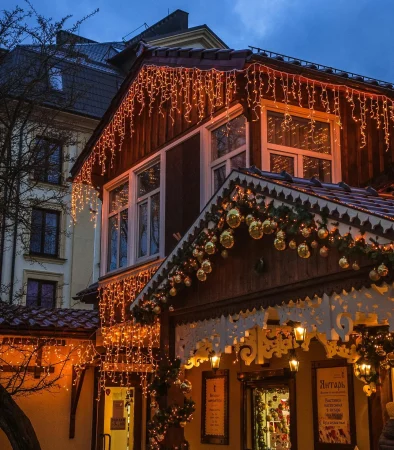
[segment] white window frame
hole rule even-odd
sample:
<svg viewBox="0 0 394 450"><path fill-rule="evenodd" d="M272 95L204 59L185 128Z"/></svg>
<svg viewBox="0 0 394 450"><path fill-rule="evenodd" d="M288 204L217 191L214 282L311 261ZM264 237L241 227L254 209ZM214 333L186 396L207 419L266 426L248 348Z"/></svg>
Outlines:
<svg viewBox="0 0 394 450"><path fill-rule="evenodd" d="M202 209L214 193L214 170L226 163L226 177L230 174L231 170L230 165L231 158L245 151L246 151L246 166L250 166L249 123L245 117L246 125L245 129L246 137L246 144L212 162L212 146L211 133L216 129L238 116L243 114L243 110L242 106L238 104L225 113L219 115L207 124L201 128L200 140L201 168L201 173L200 184L201 188L200 197L200 206Z"/></svg>
<svg viewBox="0 0 394 450"><path fill-rule="evenodd" d="M267 171L271 171L270 164L270 157L271 153L294 158L294 163L295 177L303 178L303 156L306 156L319 159L323 159L331 161L331 183L337 183L341 181L341 163L340 140L340 128L335 119L335 115L317 111L314 112L313 117L316 121L325 122L330 124L330 132L331 154L325 154L276 144L268 143L268 128L267 124L268 116L268 111L277 112L283 114L287 112L291 115L302 118L310 119L310 113L309 109L289 105L288 109L283 103L275 102L267 100L262 100L262 107L261 121L262 133L262 170Z"/></svg>

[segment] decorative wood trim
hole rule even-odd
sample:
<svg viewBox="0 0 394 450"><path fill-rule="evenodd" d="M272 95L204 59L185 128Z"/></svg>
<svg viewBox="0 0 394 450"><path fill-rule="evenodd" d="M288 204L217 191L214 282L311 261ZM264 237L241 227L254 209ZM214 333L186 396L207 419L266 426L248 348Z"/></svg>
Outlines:
<svg viewBox="0 0 394 450"><path fill-rule="evenodd" d="M326 360L312 362L312 389L313 411L314 446L314 450L332 450L333 446L339 450L354 450L354 448L357 444L355 411L354 402L353 370L352 365L347 364L346 360L336 359L328 359ZM348 392L349 415L351 444L341 444L323 443L319 442L319 436L317 396L317 369L322 368L329 368L332 367L346 367L347 372Z"/></svg>
<svg viewBox="0 0 394 450"><path fill-rule="evenodd" d="M206 444L229 445L229 370L219 370L215 371L202 371L202 381L201 422L201 443ZM224 418L224 435L209 435L206 433L205 420L207 403L206 402L206 386L207 380L217 379L218 378L224 378L224 412L223 410Z"/></svg>

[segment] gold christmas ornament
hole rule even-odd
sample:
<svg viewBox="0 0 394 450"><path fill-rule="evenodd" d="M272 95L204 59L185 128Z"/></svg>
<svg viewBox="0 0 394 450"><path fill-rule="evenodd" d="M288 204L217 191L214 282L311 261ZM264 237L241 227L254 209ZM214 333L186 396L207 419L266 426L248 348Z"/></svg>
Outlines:
<svg viewBox="0 0 394 450"><path fill-rule="evenodd" d="M222 250L221 255L225 260L228 256L228 251L226 250Z"/></svg>
<svg viewBox="0 0 394 450"><path fill-rule="evenodd" d="M387 267L384 263L383 263L378 266L377 271L380 277L384 277L387 276L389 271Z"/></svg>
<svg viewBox="0 0 394 450"><path fill-rule="evenodd" d="M193 255L196 259L199 255L200 253L200 250L197 248L196 247L193 251Z"/></svg>
<svg viewBox="0 0 394 450"><path fill-rule="evenodd" d="M223 247L228 248L232 248L234 244L234 238L232 233L230 230L226 230L222 232L220 236L220 242Z"/></svg>
<svg viewBox="0 0 394 450"><path fill-rule="evenodd" d="M178 284L182 282L182 278L180 274L176 274L174 277L175 284L176 283Z"/></svg>
<svg viewBox="0 0 394 450"><path fill-rule="evenodd" d="M213 235L211 239L212 242L215 243L217 242L217 236L215 235Z"/></svg>
<svg viewBox="0 0 394 450"><path fill-rule="evenodd" d="M274 231L271 226L271 221L268 219L262 223L262 225L263 233L267 234L271 234Z"/></svg>
<svg viewBox="0 0 394 450"><path fill-rule="evenodd" d="M304 227L301 231L302 236L306 238L310 236L311 232L311 229L307 227Z"/></svg>
<svg viewBox="0 0 394 450"><path fill-rule="evenodd" d="M183 394L189 394L192 390L192 385L190 381L186 379L185 380L184 379L180 385L180 388Z"/></svg>
<svg viewBox="0 0 394 450"><path fill-rule="evenodd" d="M297 244L295 240L291 240L289 243L289 248L293 250L295 250L297 248Z"/></svg>
<svg viewBox="0 0 394 450"><path fill-rule="evenodd" d="M274 244L275 248L280 251L285 250L286 246L286 244L284 240L276 238L278 239L275 239Z"/></svg>
<svg viewBox="0 0 394 450"><path fill-rule="evenodd" d="M174 307L172 306L173 305L169 306L169 311L172 312L174 311Z"/></svg>
<svg viewBox="0 0 394 450"><path fill-rule="evenodd" d="M249 227L250 225L255 219L253 215L250 214L246 216L245 221L246 225Z"/></svg>
<svg viewBox="0 0 394 450"><path fill-rule="evenodd" d="M209 255L211 255L215 253L216 248L215 244L211 241L208 241L205 245L205 252Z"/></svg>
<svg viewBox="0 0 394 450"><path fill-rule="evenodd" d="M153 308L153 312L157 315L160 314L161 310L160 306L156 305L158 306L156 306Z"/></svg>
<svg viewBox="0 0 394 450"><path fill-rule="evenodd" d="M271 221L270 226L272 230L275 230L276 229L278 225L277 222L273 221Z"/></svg>
<svg viewBox="0 0 394 450"><path fill-rule="evenodd" d="M207 259L203 261L201 267L205 273L211 273L212 271L212 267L211 262Z"/></svg>
<svg viewBox="0 0 394 450"><path fill-rule="evenodd" d="M369 276L372 281L378 281L380 278L380 276L378 272L376 272L378 271L374 269L370 271Z"/></svg>
<svg viewBox="0 0 394 450"><path fill-rule="evenodd" d="M284 240L286 238L286 234L283 230L279 230L281 231L278 231L276 235L277 239Z"/></svg>
<svg viewBox="0 0 394 450"><path fill-rule="evenodd" d="M249 232L250 236L254 239L260 239L262 238L264 233L263 230L263 224L260 220L256 220L251 223L249 227Z"/></svg>
<svg viewBox="0 0 394 450"><path fill-rule="evenodd" d="M323 227L319 229L317 234L318 234L319 239L326 239L328 237L328 233L329 234L327 229Z"/></svg>
<svg viewBox="0 0 394 450"><path fill-rule="evenodd" d="M349 267L349 263L346 257L347 256L342 256L344 257L340 258L339 262L339 266L344 269L348 268Z"/></svg>
<svg viewBox="0 0 394 450"><path fill-rule="evenodd" d="M205 272L201 267L197 272L197 276L198 280L203 281L205 281L207 277Z"/></svg>
<svg viewBox="0 0 394 450"><path fill-rule="evenodd" d="M191 278L187 276L186 278L185 276L184 282L185 286L190 287L192 283L192 282Z"/></svg>
<svg viewBox="0 0 394 450"><path fill-rule="evenodd" d="M227 214L226 220L228 224L231 228L238 228L241 223L241 216L240 211L236 208L232 208Z"/></svg>
<svg viewBox="0 0 394 450"><path fill-rule="evenodd" d="M177 291L175 287L172 287L169 292L171 296L175 296L177 293Z"/></svg>
<svg viewBox="0 0 394 450"><path fill-rule="evenodd" d="M163 295L160 297L160 301L165 304L165 302L166 304L168 300L167 296Z"/></svg>
<svg viewBox="0 0 394 450"><path fill-rule="evenodd" d="M319 245L317 241L315 240L311 242L311 247L315 249L318 248L318 244Z"/></svg>
<svg viewBox="0 0 394 450"><path fill-rule="evenodd" d="M306 243L302 243L298 246L297 251L298 255L302 258L306 258L305 259L310 257L310 251L308 246Z"/></svg>
<svg viewBox="0 0 394 450"><path fill-rule="evenodd" d="M360 267L358 263L356 262L355 261L352 265L352 269L356 271L360 269Z"/></svg>
<svg viewBox="0 0 394 450"><path fill-rule="evenodd" d="M320 256L325 257L327 257L329 253L329 249L325 246L323 246L320 250Z"/></svg>

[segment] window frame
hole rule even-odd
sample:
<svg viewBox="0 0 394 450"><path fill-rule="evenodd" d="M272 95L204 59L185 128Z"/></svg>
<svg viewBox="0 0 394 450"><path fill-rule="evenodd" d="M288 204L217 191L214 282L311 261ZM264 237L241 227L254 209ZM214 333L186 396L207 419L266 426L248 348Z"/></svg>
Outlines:
<svg viewBox="0 0 394 450"><path fill-rule="evenodd" d="M52 308L48 308L51 309L55 309L57 304L58 283L57 281L44 279L34 278L29 277L27 278L26 289L26 305L28 305L28 289L29 281L34 281L39 283L38 293L37 298L37 305L30 307L44 307L41 305L42 301L42 285L45 284L54 286L54 291L53 304Z"/></svg>
<svg viewBox="0 0 394 450"><path fill-rule="evenodd" d="M60 237L61 217L61 213L59 210L46 208L33 207L31 211L31 224L29 248L29 255L34 256L43 256L51 258L59 258L60 244ZM42 218L45 219L45 216L48 213L52 214L56 214L57 218L56 243L56 249L55 253L47 253L42 249L45 248L45 239L46 231L45 220L42 221L44 226L41 227L40 252L36 252L31 250L31 246L32 226L33 228L32 220L33 212L34 210L43 212Z"/></svg>
<svg viewBox="0 0 394 450"><path fill-rule="evenodd" d="M44 160L44 168L40 173L36 167L33 171L33 178L36 182L49 184L54 186L58 186L63 184L63 146L59 140L50 138L45 136L36 136L35 140L37 147L38 152L40 148L37 143L40 141L47 141L48 145L52 144L56 144L59 151L59 162L58 166L59 174L59 178L58 182L52 182L48 180L49 171L50 165L49 160L50 156L46 153ZM39 179L39 173L41 174L44 173L45 175L44 179Z"/></svg>
<svg viewBox="0 0 394 450"><path fill-rule="evenodd" d="M285 104L268 100L262 100L261 127L261 143L262 165L262 170L270 172L270 155L275 154L294 158L294 177L303 178L303 156L319 159L331 161L331 183L337 183L341 181L341 163L340 140L340 126L336 123L336 119L335 115L319 111L315 111L313 116L316 121L324 122L330 124L330 132L331 154L327 154L285 146L268 142L268 111L284 114L286 112L294 116L310 120L310 109L289 105L287 109Z"/></svg>
<svg viewBox="0 0 394 450"><path fill-rule="evenodd" d="M114 273L125 270L127 268L164 257L165 221L165 152L178 143L178 142L161 150L125 172L104 185L103 190L103 203L101 225L102 223L101 256L101 260L106 262L100 266L100 276ZM159 191L160 195L160 220L159 243L159 252L154 255L149 255L139 258L137 252L138 234L138 210L137 193L138 175L146 169L160 162L160 181L159 188L154 191ZM129 236L127 248L127 264L123 267L111 270L107 270L108 245L109 193L114 189L127 181L129 182L128 229ZM152 193L147 194L152 196Z"/></svg>
<svg viewBox="0 0 394 450"><path fill-rule="evenodd" d="M49 68L48 73L48 81L50 89L56 92L63 92L64 88L64 84L63 75L61 68L54 66L53 66ZM59 88L57 83L60 81L60 86ZM53 80L57 80L54 84Z"/></svg>
<svg viewBox="0 0 394 450"><path fill-rule="evenodd" d="M212 160L212 132L223 125L239 116L244 114L242 106L238 104L233 107L227 112L222 113L201 128L200 155L201 153L201 174L200 183L202 192L200 192L200 207L204 207L208 200L215 194L214 189L214 170L225 164L226 166L226 177L230 174L231 170L230 162L231 158L241 153L246 152L246 167L250 166L250 146L249 123L245 115L245 125L246 141L244 145L237 149L213 161Z"/></svg>

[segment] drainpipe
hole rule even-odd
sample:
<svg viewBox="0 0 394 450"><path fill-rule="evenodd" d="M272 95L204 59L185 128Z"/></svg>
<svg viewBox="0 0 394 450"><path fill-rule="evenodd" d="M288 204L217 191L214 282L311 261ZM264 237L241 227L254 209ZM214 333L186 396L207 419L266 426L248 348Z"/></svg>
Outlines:
<svg viewBox="0 0 394 450"><path fill-rule="evenodd" d="M16 261L17 234L18 228L19 207L19 203L18 201L16 208L14 222L13 238L12 251L11 281L10 285L9 300L10 305L13 303L15 271ZM20 161L22 156L23 142L23 138L22 127L20 133L18 155L18 162ZM17 190L16 188L17 197L19 200L20 186L20 175L17 178Z"/></svg>

